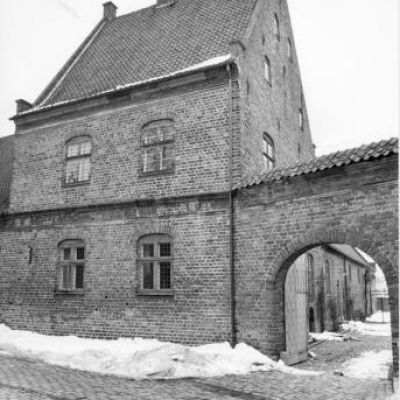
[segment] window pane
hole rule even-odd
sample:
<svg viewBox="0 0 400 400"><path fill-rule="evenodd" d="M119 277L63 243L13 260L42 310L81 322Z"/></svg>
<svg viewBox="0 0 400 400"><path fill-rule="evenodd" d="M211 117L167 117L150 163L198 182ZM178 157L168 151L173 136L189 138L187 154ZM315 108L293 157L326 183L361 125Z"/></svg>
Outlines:
<svg viewBox="0 0 400 400"><path fill-rule="evenodd" d="M160 257L170 257L171 255L171 244L169 243L160 243L159 248L160 246Z"/></svg>
<svg viewBox="0 0 400 400"><path fill-rule="evenodd" d="M77 156L79 153L79 144L71 144L67 146L67 158Z"/></svg>
<svg viewBox="0 0 400 400"><path fill-rule="evenodd" d="M143 155L142 159L143 165L143 172L150 172L159 171L160 167L160 147L158 146L154 146L152 147L143 149Z"/></svg>
<svg viewBox="0 0 400 400"><path fill-rule="evenodd" d="M143 283L143 289L154 289L154 268L153 263L142 263Z"/></svg>
<svg viewBox="0 0 400 400"><path fill-rule="evenodd" d="M91 165L90 162L90 158L86 157L84 158L79 160L79 170L78 181L80 182L84 181L88 181L90 176L90 169Z"/></svg>
<svg viewBox="0 0 400 400"><path fill-rule="evenodd" d="M64 265L62 271L63 277L62 281L63 289L70 289L71 283L71 269L70 265Z"/></svg>
<svg viewBox="0 0 400 400"><path fill-rule="evenodd" d="M80 144L80 155L90 155L91 153L91 142L89 141L87 141Z"/></svg>
<svg viewBox="0 0 400 400"><path fill-rule="evenodd" d="M142 247L142 251L143 257L154 257L154 244L143 244Z"/></svg>
<svg viewBox="0 0 400 400"><path fill-rule="evenodd" d="M69 248L64 248L63 251L63 260L70 260L71 254L71 249Z"/></svg>
<svg viewBox="0 0 400 400"><path fill-rule="evenodd" d="M160 289L170 289L171 287L171 271L170 262L161 262L160 265Z"/></svg>
<svg viewBox="0 0 400 400"><path fill-rule="evenodd" d="M80 247L78 248L77 249L77 256L76 256L78 260L84 260L85 258L85 249L84 247Z"/></svg>
<svg viewBox="0 0 400 400"><path fill-rule="evenodd" d="M84 270L84 266L82 265L77 265L76 268L76 286L75 284L76 289L83 289Z"/></svg>

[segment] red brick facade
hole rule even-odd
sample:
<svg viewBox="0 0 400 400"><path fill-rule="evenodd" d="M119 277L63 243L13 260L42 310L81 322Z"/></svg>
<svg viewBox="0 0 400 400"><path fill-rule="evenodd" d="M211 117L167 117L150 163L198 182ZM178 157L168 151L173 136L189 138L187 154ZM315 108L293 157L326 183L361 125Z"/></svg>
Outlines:
<svg viewBox="0 0 400 400"><path fill-rule="evenodd" d="M232 340L232 300L230 260L230 186L264 169L263 132L274 140L276 167L304 160L314 155L286 1L257 1L244 37L231 43L235 61L128 89L16 116L15 152L8 215L0 221L0 321L12 327L56 334L74 334L93 337L141 336L188 343ZM329 242L356 245L371 255L385 271L391 289L393 310L397 310L395 291L397 273L395 233L396 181L393 158L335 169L330 172L236 191L233 227L239 339L274 355L284 347L282 339L281 289L286 270L298 255L313 246ZM169 234L173 241L172 292L167 295L139 295L140 279L138 272L138 239L149 234ZM163 119L174 121L174 169L165 173L145 176L141 171L141 130L146 123ZM60 254L59 245L66 240L81 240L85 247L84 289L80 292L57 294L56 289ZM67 186L63 180L67 140L82 135L92 138L90 182ZM280 17L280 41L274 37L271 26L274 13ZM267 55L272 69L271 86L264 79L264 61ZM287 58L288 38L293 46L293 62ZM304 129L299 128L299 109L304 115ZM353 235L358 229L364 235Z"/></svg>

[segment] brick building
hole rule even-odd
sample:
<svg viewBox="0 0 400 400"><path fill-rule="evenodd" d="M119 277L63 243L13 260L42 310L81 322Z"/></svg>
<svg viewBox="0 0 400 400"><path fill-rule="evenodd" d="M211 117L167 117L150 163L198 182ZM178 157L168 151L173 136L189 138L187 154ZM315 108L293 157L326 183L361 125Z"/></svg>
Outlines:
<svg viewBox="0 0 400 400"><path fill-rule="evenodd" d="M75 334L91 337L143 336L187 343L241 339L274 355L282 346L281 321L272 323L276 301L266 298L270 275L275 271L271 256L277 252L264 247L270 240L273 247L283 238L281 230L296 237L287 215L293 212L297 228L304 222L311 229L307 214L299 218L293 205L285 209L285 216L269 214L269 207L275 207L274 197L282 195L282 187L271 193L267 182L292 179L285 187L299 203L304 196L316 193L310 184L298 189L296 177L313 171L316 190L325 190L333 184L321 187L318 182L329 174L343 173L333 182L344 185L368 179L373 183L386 165L397 162L397 140L306 162L315 156L287 6L285 0L160 0L154 6L118 17L114 3L104 3L104 17L34 103L18 99L15 136L2 140L13 145L13 168L4 174L1 199L0 248L0 319L13 328L31 329L50 334ZM259 217L250 228L246 219L250 213L248 192L255 199L253 184L262 195ZM339 244L346 237L353 246L357 245L349 236L331 236L332 228L328 223L326 240ZM259 232L261 221L272 228L268 236ZM360 178L358 174L365 164L371 169ZM384 177L393 186L392 172ZM392 232L392 224L385 224L388 234ZM270 198L270 206L261 205Z"/></svg>
<svg viewBox="0 0 400 400"><path fill-rule="evenodd" d="M330 244L326 246L316 247L300 257L294 264L298 264L306 270L308 285L308 311L309 331L316 332L327 330L338 330L340 321L349 320L362 320L366 318L367 295L366 291L368 263L357 250L347 245Z"/></svg>

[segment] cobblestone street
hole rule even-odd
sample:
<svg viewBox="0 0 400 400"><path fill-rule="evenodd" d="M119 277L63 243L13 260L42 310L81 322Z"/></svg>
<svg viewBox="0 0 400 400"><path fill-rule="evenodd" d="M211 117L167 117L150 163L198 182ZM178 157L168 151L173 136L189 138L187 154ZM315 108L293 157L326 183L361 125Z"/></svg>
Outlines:
<svg viewBox="0 0 400 400"><path fill-rule="evenodd" d="M190 379L163 381L136 381L72 370L44 364L36 361L12 357L4 354L0 356L0 400L124 400L128 399L149 400L165 400L169 399L184 400L203 400L207 399L228 400L234 399L245 400L293 400L298 399L317 400L380 400L391 394L391 385L389 380L360 380L348 378L334 374L347 359L359 356L363 351L390 349L390 337L359 336L361 341L335 342L325 342L312 349L317 355L317 360L309 360L298 368L325 371L326 373L319 377L291 375L277 372L256 373L244 376L229 376L211 379Z"/></svg>

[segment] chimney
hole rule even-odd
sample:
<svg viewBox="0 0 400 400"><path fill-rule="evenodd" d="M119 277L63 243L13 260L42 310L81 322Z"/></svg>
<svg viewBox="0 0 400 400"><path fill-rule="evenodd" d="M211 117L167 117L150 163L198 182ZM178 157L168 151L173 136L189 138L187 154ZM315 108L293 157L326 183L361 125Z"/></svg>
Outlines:
<svg viewBox="0 0 400 400"><path fill-rule="evenodd" d="M19 114L28 110L31 108L32 108L32 104L27 101L22 99L18 99L19 100L16 100L17 111L16 109L17 114Z"/></svg>
<svg viewBox="0 0 400 400"><path fill-rule="evenodd" d="M104 16L103 16L105 20L111 21L116 18L116 16L117 6L112 2L110 1L103 4L104 12Z"/></svg>

